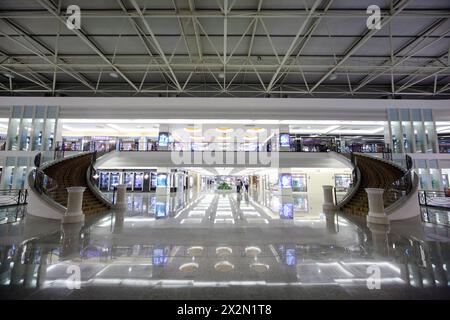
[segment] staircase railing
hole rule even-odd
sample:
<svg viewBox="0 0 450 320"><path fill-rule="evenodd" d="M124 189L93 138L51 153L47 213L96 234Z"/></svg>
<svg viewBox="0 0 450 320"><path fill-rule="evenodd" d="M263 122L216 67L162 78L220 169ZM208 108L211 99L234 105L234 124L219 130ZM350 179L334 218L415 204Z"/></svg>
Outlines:
<svg viewBox="0 0 450 320"><path fill-rule="evenodd" d="M5 190L0 190L0 207L5 207L18 205L27 204L27 199L28 193L27 189L3 189Z"/></svg>
<svg viewBox="0 0 450 320"><path fill-rule="evenodd" d="M336 189L336 188L332 189L334 190L335 205L337 209L341 208L351 200L358 190L360 186L361 178L361 174L359 169L357 165L357 160L355 155L353 152L349 154L340 154L342 155L350 161L353 167L352 176L352 180L351 187L343 198L338 202L337 198Z"/></svg>
<svg viewBox="0 0 450 320"><path fill-rule="evenodd" d="M114 206L114 199L111 203L111 200L105 196L105 194L97 187L98 183L99 176L95 168L95 164L98 158L113 150L108 150L106 151L100 151L102 152L94 151L93 153L91 162L86 173L87 184L89 188L95 195L100 201L110 208Z"/></svg>
<svg viewBox="0 0 450 320"><path fill-rule="evenodd" d="M28 184L33 193L34 192L38 193L44 201L45 201L51 206L57 210L62 213L67 209L65 207L53 199L52 192L58 188L58 184L55 180L48 176L39 168L34 168L28 176Z"/></svg>

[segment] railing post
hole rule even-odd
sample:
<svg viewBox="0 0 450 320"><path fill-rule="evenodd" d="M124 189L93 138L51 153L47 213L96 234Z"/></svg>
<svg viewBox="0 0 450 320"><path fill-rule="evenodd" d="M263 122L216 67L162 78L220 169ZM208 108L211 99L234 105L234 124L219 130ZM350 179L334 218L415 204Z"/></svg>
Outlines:
<svg viewBox="0 0 450 320"><path fill-rule="evenodd" d="M22 189L19 189L17 201L17 205L21 204L20 203L21 193Z"/></svg>
<svg viewBox="0 0 450 320"><path fill-rule="evenodd" d="M385 212L384 207L384 202L383 195L386 190L379 188L365 188L368 198L368 203L369 211L367 217L367 223L384 224L389 224L389 220Z"/></svg>

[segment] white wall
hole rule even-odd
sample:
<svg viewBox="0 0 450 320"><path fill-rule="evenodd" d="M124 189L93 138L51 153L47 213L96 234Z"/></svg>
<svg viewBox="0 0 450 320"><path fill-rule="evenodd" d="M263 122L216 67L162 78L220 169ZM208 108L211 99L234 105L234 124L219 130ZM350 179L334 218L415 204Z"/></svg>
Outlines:
<svg viewBox="0 0 450 320"><path fill-rule="evenodd" d="M434 110L436 119L443 121L450 120L449 100L393 100L371 99L303 99L227 98L168 98L116 97L110 98L102 97L0 97L0 115L8 113L12 105L45 105L60 106L60 118L88 118L92 119L105 118L139 119L143 118L154 119L273 119L299 120L313 119L339 120L387 120L386 108L430 108Z"/></svg>

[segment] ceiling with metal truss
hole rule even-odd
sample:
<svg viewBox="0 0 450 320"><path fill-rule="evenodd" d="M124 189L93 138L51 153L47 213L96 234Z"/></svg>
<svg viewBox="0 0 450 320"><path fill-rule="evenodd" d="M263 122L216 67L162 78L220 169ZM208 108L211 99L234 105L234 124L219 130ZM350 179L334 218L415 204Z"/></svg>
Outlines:
<svg viewBox="0 0 450 320"><path fill-rule="evenodd" d="M188 97L359 98L447 99L450 95L450 1L444 0L152 0L0 0L0 95L37 96L115 96ZM78 5L81 10L81 29L70 30L65 24L69 16L65 11L69 5ZM370 29L365 25L369 15L366 10L369 5L378 5L381 9L381 29Z"/></svg>

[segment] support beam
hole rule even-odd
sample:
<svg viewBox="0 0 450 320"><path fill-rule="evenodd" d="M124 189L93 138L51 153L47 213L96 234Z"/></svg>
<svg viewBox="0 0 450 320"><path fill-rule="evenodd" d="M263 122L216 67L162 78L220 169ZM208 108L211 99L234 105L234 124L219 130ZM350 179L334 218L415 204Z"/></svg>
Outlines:
<svg viewBox="0 0 450 320"><path fill-rule="evenodd" d="M345 54L343 58L332 68L324 75L319 79L311 89L311 93L312 92L317 89L320 84L324 81L333 73L358 50L375 34L379 31L377 29L373 29L368 31L365 35L354 43L347 49ZM380 25L382 29L386 25L396 16L404 9L411 0L400 0L394 7L393 11L391 15L385 18L381 19Z"/></svg>

